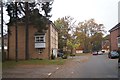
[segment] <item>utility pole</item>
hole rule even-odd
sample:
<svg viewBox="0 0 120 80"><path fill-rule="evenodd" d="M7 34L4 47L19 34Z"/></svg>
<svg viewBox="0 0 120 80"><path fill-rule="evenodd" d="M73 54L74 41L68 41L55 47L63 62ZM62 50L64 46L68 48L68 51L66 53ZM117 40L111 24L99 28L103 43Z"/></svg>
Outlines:
<svg viewBox="0 0 120 80"><path fill-rule="evenodd" d="M4 42L3 29L3 1L1 0L1 48L2 58L2 62L6 61L5 60L4 47Z"/></svg>

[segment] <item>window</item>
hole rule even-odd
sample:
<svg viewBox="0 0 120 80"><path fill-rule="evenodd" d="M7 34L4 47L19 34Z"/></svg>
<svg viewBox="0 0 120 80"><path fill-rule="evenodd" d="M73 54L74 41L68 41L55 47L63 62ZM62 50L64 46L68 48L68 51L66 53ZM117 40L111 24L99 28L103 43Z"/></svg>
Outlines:
<svg viewBox="0 0 120 80"><path fill-rule="evenodd" d="M118 37L118 47L120 47L120 37Z"/></svg>
<svg viewBox="0 0 120 80"><path fill-rule="evenodd" d="M120 37L118 37L118 42L120 45Z"/></svg>
<svg viewBox="0 0 120 80"><path fill-rule="evenodd" d="M38 49L38 54L41 54L43 51L43 49Z"/></svg>
<svg viewBox="0 0 120 80"><path fill-rule="evenodd" d="M35 37L35 42L42 43L40 42L45 42L45 35L38 35L36 36Z"/></svg>
<svg viewBox="0 0 120 80"><path fill-rule="evenodd" d="M45 40L45 34L38 34L40 35L35 35L35 48L45 48L46 45Z"/></svg>

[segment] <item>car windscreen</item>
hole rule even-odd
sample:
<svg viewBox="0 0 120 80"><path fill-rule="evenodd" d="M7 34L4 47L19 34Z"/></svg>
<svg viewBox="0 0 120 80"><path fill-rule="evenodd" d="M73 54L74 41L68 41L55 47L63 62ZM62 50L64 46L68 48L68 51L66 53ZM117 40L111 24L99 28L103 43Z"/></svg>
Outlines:
<svg viewBox="0 0 120 80"><path fill-rule="evenodd" d="M112 52L110 53L113 54L119 55L116 51L114 51Z"/></svg>

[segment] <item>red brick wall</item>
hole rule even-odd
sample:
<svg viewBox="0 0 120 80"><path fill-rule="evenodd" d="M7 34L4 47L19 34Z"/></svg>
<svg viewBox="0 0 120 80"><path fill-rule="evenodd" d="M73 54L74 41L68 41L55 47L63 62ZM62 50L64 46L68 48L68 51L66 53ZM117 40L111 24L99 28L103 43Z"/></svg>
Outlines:
<svg viewBox="0 0 120 80"><path fill-rule="evenodd" d="M45 36L46 36L46 47L43 51L43 53L39 54L38 53L37 49L35 49L35 41L34 34L36 31L36 30L32 25L29 29L29 48L30 58L48 58L49 51L48 47L49 48L48 42L49 44L48 37L48 30L47 32Z"/></svg>
<svg viewBox="0 0 120 80"><path fill-rule="evenodd" d="M19 24L18 31L18 58L21 59L25 59L25 53L24 55L25 51L25 35L24 31L25 33L24 26L20 25ZM11 26L10 28L11 34L9 38L9 58L11 59L15 59L15 26Z"/></svg>
<svg viewBox="0 0 120 80"><path fill-rule="evenodd" d="M110 33L110 38L111 50L118 50L117 39L118 34L118 30L115 30Z"/></svg>
<svg viewBox="0 0 120 80"><path fill-rule="evenodd" d="M34 40L34 34L36 31L36 30L33 26L29 26L29 54L30 58L48 58L49 50L49 44L48 46L49 42L48 36L48 32L47 30L46 37L46 47L43 51L43 53L39 54L38 53L38 52L35 48L35 42L34 44L35 40L34 42L35 38ZM25 59L25 26L21 24L21 25L18 26L18 59ZM11 34L9 38L9 58L11 59L15 59L15 26L13 26L9 27L9 28L11 32Z"/></svg>
<svg viewBox="0 0 120 80"><path fill-rule="evenodd" d="M15 59L15 28L16 27L12 26L8 28L12 31L9 32L11 33L9 37L9 51L10 55L9 53L9 59Z"/></svg>

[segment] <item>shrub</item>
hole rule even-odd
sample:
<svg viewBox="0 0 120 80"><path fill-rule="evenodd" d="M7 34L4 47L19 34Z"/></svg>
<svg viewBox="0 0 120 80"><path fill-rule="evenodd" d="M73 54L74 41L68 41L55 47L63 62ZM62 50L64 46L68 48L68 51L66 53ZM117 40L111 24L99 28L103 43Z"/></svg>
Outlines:
<svg viewBox="0 0 120 80"><path fill-rule="evenodd" d="M51 58L51 59L55 59L55 57L52 53Z"/></svg>
<svg viewBox="0 0 120 80"><path fill-rule="evenodd" d="M70 56L75 56L75 54L70 54Z"/></svg>

